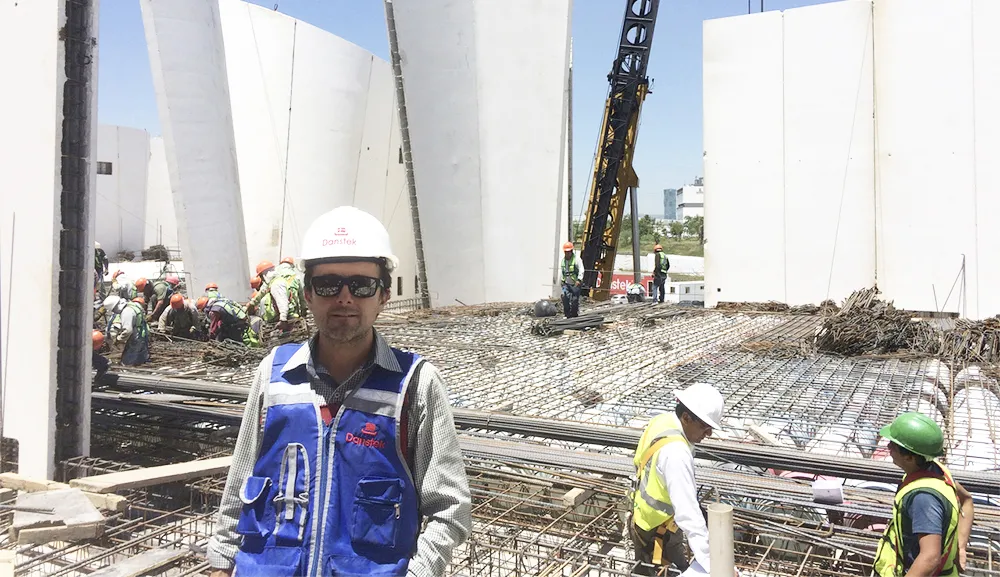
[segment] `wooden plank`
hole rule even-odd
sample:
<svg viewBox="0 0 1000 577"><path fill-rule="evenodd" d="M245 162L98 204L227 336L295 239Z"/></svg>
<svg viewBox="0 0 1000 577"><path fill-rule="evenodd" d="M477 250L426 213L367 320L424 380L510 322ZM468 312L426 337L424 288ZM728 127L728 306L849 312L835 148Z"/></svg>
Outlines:
<svg viewBox="0 0 1000 577"><path fill-rule="evenodd" d="M39 479L35 479L21 476L15 473L2 473L0 476L0 487L32 492L37 491L43 491L69 488L69 485L49 480Z"/></svg>
<svg viewBox="0 0 1000 577"><path fill-rule="evenodd" d="M586 490L582 488L573 488L563 495L562 499L564 508L572 508L582 503L587 499L594 495L594 490Z"/></svg>
<svg viewBox="0 0 1000 577"><path fill-rule="evenodd" d="M70 485L84 490L100 494L147 487L156 485L214 475L228 470L232 460L231 456L186 462L162 466L139 469L76 479L70 481Z"/></svg>
<svg viewBox="0 0 1000 577"><path fill-rule="evenodd" d="M117 561L115 565L101 569L90 574L90 577L139 577L184 557L188 556L188 551L179 549L152 549L141 554L121 561Z"/></svg>
<svg viewBox="0 0 1000 577"><path fill-rule="evenodd" d="M98 537L103 533L104 521L97 523L69 526L58 526L34 528L17 530L11 527L9 536L19 544L40 544L54 541L71 542L86 539L92 539Z"/></svg>

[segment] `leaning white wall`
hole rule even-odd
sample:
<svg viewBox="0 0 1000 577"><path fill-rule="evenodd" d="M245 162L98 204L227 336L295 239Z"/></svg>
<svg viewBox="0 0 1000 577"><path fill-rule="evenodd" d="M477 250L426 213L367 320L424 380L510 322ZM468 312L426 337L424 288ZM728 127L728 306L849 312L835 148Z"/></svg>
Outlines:
<svg viewBox="0 0 1000 577"><path fill-rule="evenodd" d="M147 174L146 199L146 225L143 246L147 247L159 244L171 249L179 249L179 244L173 196L170 184L164 141L162 137L151 137L150 142L150 150Z"/></svg>
<svg viewBox="0 0 1000 577"><path fill-rule="evenodd" d="M61 182L62 96L65 79L63 55L57 33L65 24L65 2L4 2L0 4L0 52L5 55L3 73L6 86L17 88L0 91L0 158L4 159L0 176L0 270L0 357L5 394L2 408L3 436L19 440L19 473L29 477L52 478L54 472L56 401L56 356L60 343L68 353L73 348L58 341L61 209L60 204ZM89 395L81 395L85 422L82 433L89 438ZM85 374L89 372L89 353L81 341L78 351L86 354ZM91 96L91 118L96 118L96 90ZM85 241L91 243L92 232Z"/></svg>
<svg viewBox="0 0 1000 577"><path fill-rule="evenodd" d="M316 27L262 7L237 0L221 0L220 5L230 94L250 267L265 259L275 262L282 257L299 255L303 233L318 215L340 205L354 205L370 212L385 222L402 265L396 275L404 292L393 291L396 298L414 296L415 256L403 167L399 160L400 134L389 65L361 48Z"/></svg>
<svg viewBox="0 0 1000 577"><path fill-rule="evenodd" d="M146 192L150 153L148 133L144 130L110 125L99 125L97 133L97 161L110 163L111 174L97 174L97 213L95 217L95 237L102 245L103 250L112 258L124 249L138 254L145 247L146 227Z"/></svg>
<svg viewBox="0 0 1000 577"><path fill-rule="evenodd" d="M429 287L434 305L496 301L526 301L551 295L553 253L558 252L559 211L568 55L570 3L564 0L537 3L526 0L501 3L479 0L459 4L443 0L394 0L393 4L401 62ZM531 66L516 65L530 60Z"/></svg>
<svg viewBox="0 0 1000 577"><path fill-rule="evenodd" d="M218 3L199 0L172 0L168 2L141 0L141 6L179 229L178 233L190 286L202 286L208 282L216 282L224 294L245 294L249 276L242 204L239 185L231 107L226 76L226 65Z"/></svg>

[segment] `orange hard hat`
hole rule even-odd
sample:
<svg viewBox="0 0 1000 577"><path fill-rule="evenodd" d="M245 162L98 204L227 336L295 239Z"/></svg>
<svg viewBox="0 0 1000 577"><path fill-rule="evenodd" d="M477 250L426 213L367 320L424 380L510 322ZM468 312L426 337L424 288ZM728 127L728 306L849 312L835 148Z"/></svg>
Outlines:
<svg viewBox="0 0 1000 577"><path fill-rule="evenodd" d="M137 296L137 297L132 300L132 301L141 305L146 305L145 300L143 296Z"/></svg>
<svg viewBox="0 0 1000 577"><path fill-rule="evenodd" d="M259 276L253 276L250 280L250 286L254 289L259 289L261 285L261 280Z"/></svg>
<svg viewBox="0 0 1000 577"><path fill-rule="evenodd" d="M256 269L256 274L259 275L265 272L274 268L274 266L272 262L264 260L257 264Z"/></svg>
<svg viewBox="0 0 1000 577"><path fill-rule="evenodd" d="M563 247L563 251L567 251L574 250L574 244L568 241L563 244L562 249Z"/></svg>
<svg viewBox="0 0 1000 577"><path fill-rule="evenodd" d="M183 295L179 294L173 294L170 299L170 304L173 309L182 309L184 306L184 299Z"/></svg>
<svg viewBox="0 0 1000 577"><path fill-rule="evenodd" d="M143 277L141 277L136 280L135 285L138 291L144 291L145 288L148 283L147 279Z"/></svg>
<svg viewBox="0 0 1000 577"><path fill-rule="evenodd" d="M287 264L294 265L295 263L294 259L291 257L285 257L280 260L281 265L282 264Z"/></svg>
<svg viewBox="0 0 1000 577"><path fill-rule="evenodd" d="M660 244L656 244L654 247L654 251L662 251L662 247Z"/></svg>
<svg viewBox="0 0 1000 577"><path fill-rule="evenodd" d="M198 299L196 303L196 306L198 310L204 310L209 300L208 297L203 296Z"/></svg>
<svg viewBox="0 0 1000 577"><path fill-rule="evenodd" d="M205 287L206 292L207 291L212 290L218 290L218 286L216 283L212 282L213 283L208 283Z"/></svg>
<svg viewBox="0 0 1000 577"><path fill-rule="evenodd" d="M98 350L102 348L104 343L104 336L102 332L95 329L92 333L92 341L94 350Z"/></svg>

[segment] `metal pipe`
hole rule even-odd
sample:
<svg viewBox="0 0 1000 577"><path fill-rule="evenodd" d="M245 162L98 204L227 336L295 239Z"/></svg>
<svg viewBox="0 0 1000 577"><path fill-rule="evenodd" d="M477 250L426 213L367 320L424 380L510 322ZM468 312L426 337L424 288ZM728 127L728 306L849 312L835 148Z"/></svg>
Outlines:
<svg viewBox="0 0 1000 577"><path fill-rule="evenodd" d="M638 201L637 196L638 186L634 186L630 188L629 193L631 209L632 242L633 264L633 275L634 283L639 284L641 281L641 270L639 250L639 228Z"/></svg>
<svg viewBox="0 0 1000 577"><path fill-rule="evenodd" d="M732 577L734 573L734 546L733 509L731 505L720 503L711 503L708 507L709 552L710 556L710 577Z"/></svg>

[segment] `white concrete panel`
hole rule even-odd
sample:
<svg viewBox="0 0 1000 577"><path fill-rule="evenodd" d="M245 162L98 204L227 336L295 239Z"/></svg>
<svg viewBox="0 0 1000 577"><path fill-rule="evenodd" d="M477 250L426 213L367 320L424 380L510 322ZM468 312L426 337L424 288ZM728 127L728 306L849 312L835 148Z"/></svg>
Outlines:
<svg viewBox="0 0 1000 577"><path fill-rule="evenodd" d="M396 105L394 90L391 107L387 165L382 207L378 215L389 231L393 248L400 261L400 265L394 274L394 282L398 283L393 292L394 298L404 299L418 297L416 251L413 231L408 189L406 181L405 166L400 159L402 143L402 137Z"/></svg>
<svg viewBox="0 0 1000 577"><path fill-rule="evenodd" d="M26 477L52 478L55 471L56 366L60 309L58 282L60 272L61 190L62 91L65 80L62 44L57 33L65 23L65 4L58 2L0 2L0 49L4 55L3 72L5 85L18 88L0 92L0 157L4 160L0 176L0 294L0 357L5 394L2 409L2 435L18 440L18 471ZM84 243L93 242L94 157L87 159L90 166L89 223ZM81 411L84 420L81 434L89 438L89 395L83 393ZM85 374L89 373L89 352L80 341L76 353L82 357ZM96 120L96 89L86 106ZM96 141L96 121L91 124L91 142ZM85 279L93 272L91 263L85 263ZM62 344L66 355L74 355L73 347ZM84 297L91 291L79 286L79 296ZM92 67L96 76L96 47ZM84 440L81 449L85 452L90 443Z"/></svg>
<svg viewBox="0 0 1000 577"><path fill-rule="evenodd" d="M223 0L219 2L226 58L226 66L233 119L249 265L252 269L261 259L276 262L282 257L278 250L281 239L282 202L284 198L289 115L296 20L282 14L241 0Z"/></svg>
<svg viewBox="0 0 1000 577"><path fill-rule="evenodd" d="M109 125L99 125L97 137L97 161L110 163L110 174L100 174L96 175L97 189L97 212L95 216L95 235L108 255L113 258L122 250L132 251L137 255L143 249L148 225L146 220L147 176L149 165L149 136L145 130Z"/></svg>
<svg viewBox="0 0 1000 577"><path fill-rule="evenodd" d="M570 0L509 0L502 2L480 0L473 3L476 41L475 50L477 67L481 190L484 260L497 265L489 268L482 279L486 301L532 301L552 294L553 255L558 255L562 239L558 238L564 143L569 41Z"/></svg>
<svg viewBox="0 0 1000 577"><path fill-rule="evenodd" d="M179 248L179 242L177 234L177 223L174 210L173 195L171 190L164 142L162 137L151 137L150 144L149 167L147 173L146 202L146 223L144 247L160 244L169 248Z"/></svg>
<svg viewBox="0 0 1000 577"><path fill-rule="evenodd" d="M183 255L192 286L202 286L208 282L217 282L225 295L245 293L248 276L246 239L238 176L232 116L218 3L199 0L173 0L169 2L141 0L143 19L175 204Z"/></svg>
<svg viewBox="0 0 1000 577"><path fill-rule="evenodd" d="M875 10L875 76L877 149L878 239L878 283L883 292L899 306L907 309L960 311L959 297L968 297L968 314L975 318L977 259L976 209L975 116L971 0L878 0ZM966 262L967 291L957 289L946 304L945 297L960 273L964 254Z"/></svg>
<svg viewBox="0 0 1000 577"><path fill-rule="evenodd" d="M476 34L471 32L474 26L474 3L445 0L393 0L407 111L429 291L434 305L455 305L457 300L468 303L480 303L486 301L485 274L503 276L499 268L507 263L491 263L488 269L483 235L484 219L482 200ZM512 198L522 199L528 191L508 191ZM545 60L539 56L533 63Z"/></svg>
<svg viewBox="0 0 1000 577"><path fill-rule="evenodd" d="M704 126L706 307L721 301L743 301L786 300L784 285L783 164L782 15L778 11L763 14L706 21L704 25Z"/></svg>
<svg viewBox="0 0 1000 577"><path fill-rule="evenodd" d="M970 277L969 284L974 280L978 288L975 300L970 296L970 315L973 306L981 319L1000 313L1000 248L1000 228L995 224L1000 211L1000 165L995 160L1000 157L1000 108L994 104L1000 101L1000 35L995 34L1000 25L1000 4L992 0L973 0L972 27L974 68L975 160L975 181L977 220L976 224L978 256L978 271L976 277Z"/></svg>
<svg viewBox="0 0 1000 577"><path fill-rule="evenodd" d="M383 209L386 190L387 169L390 161L398 164L399 149L390 151L391 144L390 134L395 114L394 103L395 97L390 65L386 62L379 59L372 59L371 73L368 80L367 99L364 113L362 139L359 149L353 205L374 214L379 214Z"/></svg>
<svg viewBox="0 0 1000 577"><path fill-rule="evenodd" d="M855 290L874 285L875 260L873 122L874 99L872 78L873 68L872 9L870 0L851 0L785 11L783 15L784 156L785 302L791 305L821 302L826 299L842 300ZM759 222L764 228L772 224Z"/></svg>
<svg viewBox="0 0 1000 577"><path fill-rule="evenodd" d="M312 26L298 21L296 28L295 56L293 77L287 189L284 212L285 216L280 251L286 255L299 253L302 236L315 217L335 207L353 203L373 56L355 45Z"/></svg>

